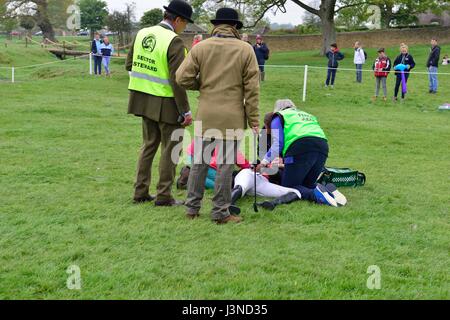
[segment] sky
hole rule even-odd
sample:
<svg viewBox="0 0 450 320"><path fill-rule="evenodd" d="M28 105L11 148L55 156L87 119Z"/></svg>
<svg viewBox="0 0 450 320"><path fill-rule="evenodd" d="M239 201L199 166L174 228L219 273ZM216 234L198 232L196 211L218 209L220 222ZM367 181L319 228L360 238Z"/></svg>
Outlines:
<svg viewBox="0 0 450 320"><path fill-rule="evenodd" d="M126 2L136 2L136 17L138 20L142 16L145 11L155 8L162 8L163 6L168 4L168 0L106 0L107 3L110 10L123 10ZM274 17L272 13L268 13L266 16L274 23L284 24L288 24L299 25L302 21L301 17L302 17L304 10L290 1L288 5L286 5L287 13L284 14L280 12L275 15Z"/></svg>

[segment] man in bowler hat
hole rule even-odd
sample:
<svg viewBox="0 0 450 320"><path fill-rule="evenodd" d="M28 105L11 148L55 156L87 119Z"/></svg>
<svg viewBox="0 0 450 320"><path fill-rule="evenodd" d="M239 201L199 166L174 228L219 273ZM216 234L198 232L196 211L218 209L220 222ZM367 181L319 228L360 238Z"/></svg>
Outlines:
<svg viewBox="0 0 450 320"><path fill-rule="evenodd" d="M250 127L257 134L259 123L259 70L257 61L252 47L242 41L238 31L243 25L236 10L228 8L222 8L217 11L215 19L211 21L214 26L211 38L201 42L194 47L176 73L176 78L179 85L187 89L200 91L199 105L196 120L201 123L201 131L196 125L195 129L194 150L194 159L188 183L188 195L186 205L188 219L196 219L199 215L205 187L204 183L210 161L211 154L208 150L218 149L217 172L215 184L215 194L213 199L212 220L218 224L235 223L241 222L241 218L230 213L231 197L232 175L239 143L243 139L244 129Z"/></svg>

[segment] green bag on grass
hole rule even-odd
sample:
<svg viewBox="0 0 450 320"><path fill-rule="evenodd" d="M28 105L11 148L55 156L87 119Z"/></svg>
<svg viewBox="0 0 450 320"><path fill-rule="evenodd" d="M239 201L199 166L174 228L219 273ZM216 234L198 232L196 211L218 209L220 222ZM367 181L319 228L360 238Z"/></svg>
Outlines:
<svg viewBox="0 0 450 320"><path fill-rule="evenodd" d="M348 168L336 168L326 167L319 178L317 183L325 184L332 183L338 187L353 187L364 186L366 182L366 178L365 174Z"/></svg>

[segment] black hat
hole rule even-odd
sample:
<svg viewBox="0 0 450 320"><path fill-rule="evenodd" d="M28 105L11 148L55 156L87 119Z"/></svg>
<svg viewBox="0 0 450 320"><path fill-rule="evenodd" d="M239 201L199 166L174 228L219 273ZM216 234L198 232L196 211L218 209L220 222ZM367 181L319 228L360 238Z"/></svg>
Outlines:
<svg viewBox="0 0 450 320"><path fill-rule="evenodd" d="M240 21L238 12L235 10L231 8L220 8L216 13L216 18L212 20L211 19L211 23L215 25L223 23L230 24L235 24L237 25L237 29L241 29L243 27L243 23Z"/></svg>
<svg viewBox="0 0 450 320"><path fill-rule="evenodd" d="M193 11L192 7L187 2L180 0L172 0L168 6L164 6L164 9L168 12L175 14L187 20L191 23L193 23L192 17Z"/></svg>

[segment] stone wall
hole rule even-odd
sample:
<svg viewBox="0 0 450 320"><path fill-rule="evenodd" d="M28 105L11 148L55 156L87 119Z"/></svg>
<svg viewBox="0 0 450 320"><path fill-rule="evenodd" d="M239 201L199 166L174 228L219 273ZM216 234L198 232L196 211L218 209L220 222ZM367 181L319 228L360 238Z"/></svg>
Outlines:
<svg viewBox="0 0 450 320"><path fill-rule="evenodd" d="M396 46L403 42L409 45L424 44L429 44L431 37L437 37L440 43L450 43L450 27L429 27L425 28L380 30L358 32L338 33L337 40L338 45L342 48L353 47L354 41L361 41L364 47L370 48L387 47ZM322 39L321 35L285 35L283 36L265 36L265 41L273 52L280 51L291 51L312 50L321 49ZM191 46L193 35L182 35L182 37L188 47ZM250 36L250 41L255 44L255 36ZM205 39L209 35L204 35Z"/></svg>

